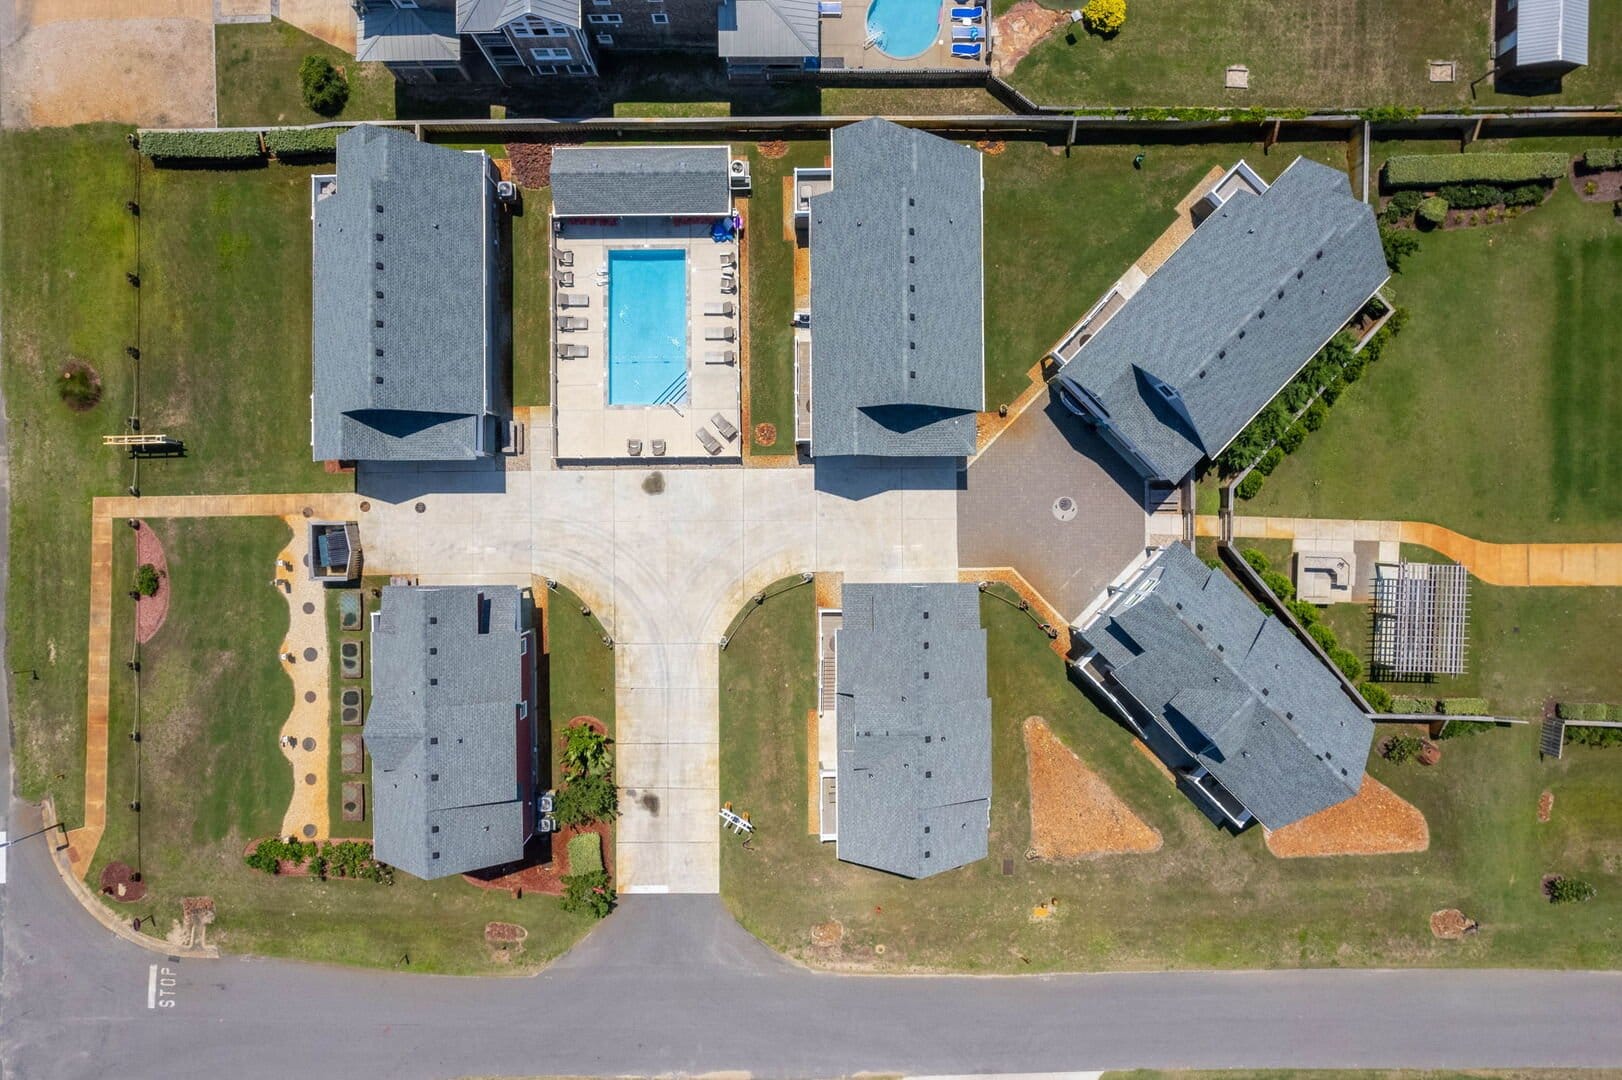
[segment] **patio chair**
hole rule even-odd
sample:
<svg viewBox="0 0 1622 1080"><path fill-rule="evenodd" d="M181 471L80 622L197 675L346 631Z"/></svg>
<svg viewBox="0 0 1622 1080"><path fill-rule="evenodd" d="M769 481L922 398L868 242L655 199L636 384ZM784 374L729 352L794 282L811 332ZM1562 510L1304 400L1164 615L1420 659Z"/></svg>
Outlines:
<svg viewBox="0 0 1622 1080"><path fill-rule="evenodd" d="M558 297L558 304L559 308L584 307L589 307L589 297L585 294L559 292Z"/></svg>
<svg viewBox="0 0 1622 1080"><path fill-rule="evenodd" d="M729 326L711 326L705 328L705 341L725 341L730 342L736 340L734 327Z"/></svg>
<svg viewBox="0 0 1622 1080"><path fill-rule="evenodd" d="M730 318L736 316L735 305L729 301L716 303L712 302L705 305L704 314L711 317L723 317Z"/></svg>
<svg viewBox="0 0 1622 1080"><path fill-rule="evenodd" d="M978 22L983 18L983 8L976 6L971 7L953 6L951 13L951 19Z"/></svg>
<svg viewBox="0 0 1622 1080"><path fill-rule="evenodd" d="M954 41L982 41L985 35L982 27L978 25L954 25L952 35Z"/></svg>
<svg viewBox="0 0 1622 1080"><path fill-rule="evenodd" d="M721 285L721 291L726 294L735 294L737 291L737 280L735 274L727 272L722 274Z"/></svg>
<svg viewBox="0 0 1622 1080"><path fill-rule="evenodd" d="M710 419L711 425L729 442L735 441L738 437L738 429L721 414L716 412Z"/></svg>
<svg viewBox="0 0 1622 1080"><path fill-rule="evenodd" d="M978 42L971 44L953 44L952 49L953 58L966 59L979 59L981 51L981 46Z"/></svg>
<svg viewBox="0 0 1622 1080"><path fill-rule="evenodd" d="M629 456L636 457L640 456L644 445L640 439L630 438L627 441L627 451Z"/></svg>
<svg viewBox="0 0 1622 1080"><path fill-rule="evenodd" d="M573 250L558 249L555 251L557 265L561 267L572 267L574 264L574 254Z"/></svg>
<svg viewBox="0 0 1622 1080"><path fill-rule="evenodd" d="M721 254L721 266L724 268L735 268L737 264L736 252L730 251L723 251Z"/></svg>
<svg viewBox="0 0 1622 1080"><path fill-rule="evenodd" d="M573 271L559 271L557 275L557 285L561 288L572 288L574 285L574 275Z"/></svg>
<svg viewBox="0 0 1622 1080"><path fill-rule="evenodd" d="M653 439L651 443L651 448L653 456L660 457L665 456L667 449L667 444L665 440L661 439Z"/></svg>
<svg viewBox="0 0 1622 1080"><path fill-rule="evenodd" d="M567 343L559 343L557 347L557 356L559 360L576 359L583 359L589 357L589 346Z"/></svg>
<svg viewBox="0 0 1622 1080"><path fill-rule="evenodd" d="M571 316L565 315L559 317L558 322L559 330L564 332L585 331L589 329L589 319L584 316Z"/></svg>
<svg viewBox="0 0 1622 1080"><path fill-rule="evenodd" d="M706 352L704 358L705 364L730 366L736 364L736 356L733 350Z"/></svg>
<svg viewBox="0 0 1622 1080"><path fill-rule="evenodd" d="M713 456L722 452L724 446L705 428L700 426L695 433L698 440L707 452Z"/></svg>

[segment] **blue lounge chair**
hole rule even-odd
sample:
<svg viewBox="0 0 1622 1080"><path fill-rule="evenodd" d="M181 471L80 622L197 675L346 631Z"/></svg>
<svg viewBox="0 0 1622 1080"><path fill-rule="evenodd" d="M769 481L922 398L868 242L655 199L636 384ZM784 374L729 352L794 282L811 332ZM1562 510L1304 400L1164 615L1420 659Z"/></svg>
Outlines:
<svg viewBox="0 0 1622 1080"><path fill-rule="evenodd" d="M985 36L984 29L977 25L972 26L954 25L952 35L954 41L983 41Z"/></svg>
<svg viewBox="0 0 1622 1080"><path fill-rule="evenodd" d="M984 10L980 7L960 7L954 6L950 16L955 20L981 21Z"/></svg>
<svg viewBox="0 0 1622 1080"><path fill-rule="evenodd" d="M955 43L952 47L952 54L954 58L971 59L978 59L981 52L981 47L979 43Z"/></svg>

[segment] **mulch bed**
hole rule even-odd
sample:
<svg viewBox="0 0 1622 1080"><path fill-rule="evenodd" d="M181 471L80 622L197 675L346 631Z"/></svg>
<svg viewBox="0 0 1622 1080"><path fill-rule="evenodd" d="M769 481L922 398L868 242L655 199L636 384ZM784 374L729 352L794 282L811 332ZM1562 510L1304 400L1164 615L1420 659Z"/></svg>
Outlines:
<svg viewBox="0 0 1622 1080"><path fill-rule="evenodd" d="M554 147L559 146L574 146L582 144L572 141L533 141L529 142L505 144L512 176L521 186L529 188L542 188L550 186L550 172Z"/></svg>
<svg viewBox="0 0 1622 1080"><path fill-rule="evenodd" d="M1622 169L1596 170L1589 170L1579 161L1573 164L1568 176L1574 190L1580 199L1589 202L1615 202L1622 198ZM1588 194L1585 189L1589 182L1596 184L1594 194Z"/></svg>
<svg viewBox="0 0 1622 1080"><path fill-rule="evenodd" d="M286 860L279 860L276 877L300 878L313 876L310 870L308 860L297 863ZM329 882L338 881L351 881L362 882L368 880L362 877L339 876L335 874L330 874L324 879ZM252 854L263 839L281 839L277 837L262 837L249 842L243 852L244 857ZM317 841L322 846L348 841L336 840ZM354 840L354 842L371 845L371 840Z"/></svg>
<svg viewBox="0 0 1622 1080"><path fill-rule="evenodd" d="M776 160L785 157L788 151L788 143L783 140L768 140L757 143L757 148L762 157L772 160Z"/></svg>
<svg viewBox="0 0 1622 1080"><path fill-rule="evenodd" d="M1430 930L1436 938L1446 940L1459 940L1479 929L1476 921L1465 916L1463 912L1457 909L1443 909L1433 913L1430 918Z"/></svg>
<svg viewBox="0 0 1622 1080"><path fill-rule="evenodd" d="M101 893L121 903L131 903L139 901L146 895L148 885L143 881L135 880L133 868L120 861L114 861L102 869L99 881Z"/></svg>
<svg viewBox="0 0 1622 1080"><path fill-rule="evenodd" d="M1120 853L1156 852L1163 845L1160 833L1137 817L1100 776L1088 769L1076 755L1055 736L1042 717L1027 717L1024 727L1031 795L1031 853L1041 859L1073 859Z"/></svg>
<svg viewBox="0 0 1622 1080"><path fill-rule="evenodd" d="M569 874L567 848L570 838L585 833L596 833L601 839L605 867L612 868L612 850L608 823L597 823L589 826L566 829L558 833L534 837L526 848L525 857L519 861L463 875L463 880L481 889L510 892L515 898L524 894L563 895L562 879Z"/></svg>
<svg viewBox="0 0 1622 1080"><path fill-rule="evenodd" d="M160 540L147 522L141 521L136 531L136 566L151 563L158 571L158 589L152 597L140 596L136 604L136 640L140 645L149 642L163 625L169 609L171 592L166 557Z"/></svg>
<svg viewBox="0 0 1622 1080"><path fill-rule="evenodd" d="M756 444L765 447L773 446L777 439L777 430L774 424L766 422L755 424L754 437Z"/></svg>
<svg viewBox="0 0 1622 1080"><path fill-rule="evenodd" d="M1541 823L1548 823L1552 818L1552 812L1554 804L1554 795L1551 791L1545 790L1540 795L1537 806L1537 820Z"/></svg>
<svg viewBox="0 0 1622 1080"><path fill-rule="evenodd" d="M1282 858L1409 853L1427 850L1429 843L1428 825L1422 813L1372 777L1364 776L1359 795L1279 830L1266 832L1266 844L1274 855Z"/></svg>

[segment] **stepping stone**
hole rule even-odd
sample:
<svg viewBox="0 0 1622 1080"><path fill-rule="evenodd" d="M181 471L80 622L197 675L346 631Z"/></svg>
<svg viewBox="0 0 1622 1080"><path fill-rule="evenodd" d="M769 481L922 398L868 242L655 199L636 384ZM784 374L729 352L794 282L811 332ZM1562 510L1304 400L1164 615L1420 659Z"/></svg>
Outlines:
<svg viewBox="0 0 1622 1080"><path fill-rule="evenodd" d="M1428 77L1430 82L1437 83L1451 83L1455 81L1457 65L1456 61L1448 60L1429 60L1428 65Z"/></svg>
<svg viewBox="0 0 1622 1080"><path fill-rule="evenodd" d="M1233 65L1226 68L1225 72L1224 85L1225 89L1234 89L1249 90L1249 70L1247 65Z"/></svg>

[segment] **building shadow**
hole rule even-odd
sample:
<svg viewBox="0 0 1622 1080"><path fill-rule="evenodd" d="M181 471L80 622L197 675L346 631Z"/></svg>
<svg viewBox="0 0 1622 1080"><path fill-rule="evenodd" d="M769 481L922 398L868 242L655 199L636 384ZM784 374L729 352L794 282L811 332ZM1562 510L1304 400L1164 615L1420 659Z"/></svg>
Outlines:
<svg viewBox="0 0 1622 1080"><path fill-rule="evenodd" d="M502 456L468 461L446 462L397 462L363 461L356 463L355 492L363 498L398 504L428 495L445 494L481 495L506 493L507 487L507 461Z"/></svg>
<svg viewBox="0 0 1622 1080"><path fill-rule="evenodd" d="M960 491L964 484L964 459L956 457L887 458L859 456L834 456L813 458L814 485L817 492L853 501L860 501L893 491Z"/></svg>

